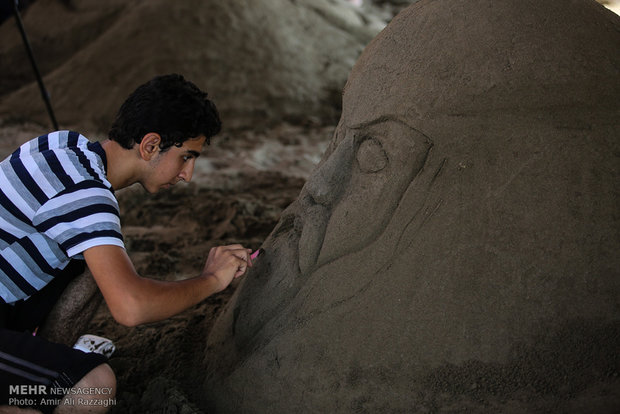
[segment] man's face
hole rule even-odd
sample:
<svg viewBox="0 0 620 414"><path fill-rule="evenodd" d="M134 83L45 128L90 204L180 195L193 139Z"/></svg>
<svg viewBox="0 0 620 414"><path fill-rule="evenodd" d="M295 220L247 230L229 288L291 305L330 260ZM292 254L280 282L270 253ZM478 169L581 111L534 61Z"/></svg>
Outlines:
<svg viewBox="0 0 620 414"><path fill-rule="evenodd" d="M207 139L203 136L186 140L181 147L173 146L163 152L158 152L149 162L149 168L150 170L142 184L145 189L151 193L155 193L161 189L165 189L181 181L189 182L192 177L196 159L200 154Z"/></svg>

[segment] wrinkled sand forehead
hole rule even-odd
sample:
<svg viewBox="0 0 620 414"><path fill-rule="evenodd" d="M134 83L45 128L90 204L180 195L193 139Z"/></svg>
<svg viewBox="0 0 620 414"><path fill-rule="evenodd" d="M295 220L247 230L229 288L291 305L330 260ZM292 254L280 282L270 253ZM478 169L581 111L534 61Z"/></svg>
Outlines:
<svg viewBox="0 0 620 414"><path fill-rule="evenodd" d="M574 107L602 106L604 101L617 110L620 91L620 42L618 34L620 17L593 2L572 2L570 7L558 1L506 1L480 0L474 8L465 1L425 1L418 2L401 13L367 47L353 69L344 91L343 118L351 125L376 117L392 114L411 121L421 121L439 115L472 116L493 116L534 112L540 118Z"/></svg>

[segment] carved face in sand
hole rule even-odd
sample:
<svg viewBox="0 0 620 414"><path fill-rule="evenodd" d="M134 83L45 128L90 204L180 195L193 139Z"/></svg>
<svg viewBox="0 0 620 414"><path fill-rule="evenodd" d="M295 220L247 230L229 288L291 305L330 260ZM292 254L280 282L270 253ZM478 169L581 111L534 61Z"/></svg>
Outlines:
<svg viewBox="0 0 620 414"><path fill-rule="evenodd" d="M280 222L264 245L267 253L243 282L243 287L234 299L233 311L229 311L236 342L242 354L256 344L256 334L290 303L311 274L342 257L361 251L382 235L390 222L406 190L427 161L432 144L429 138L390 112L388 99L383 101L386 105L360 108L353 106L351 111L345 110L326 155L311 176L295 202L284 211ZM257 295L268 295L269 301L255 301Z"/></svg>
<svg viewBox="0 0 620 414"><path fill-rule="evenodd" d="M302 191L298 201L301 207L296 219L300 225L299 256L299 266L302 276L348 253L358 251L377 238L384 230L406 188L423 167L432 143L428 138L402 121L387 114L371 118L367 121L351 125L343 118L338 126L334 140L336 147L313 174Z"/></svg>

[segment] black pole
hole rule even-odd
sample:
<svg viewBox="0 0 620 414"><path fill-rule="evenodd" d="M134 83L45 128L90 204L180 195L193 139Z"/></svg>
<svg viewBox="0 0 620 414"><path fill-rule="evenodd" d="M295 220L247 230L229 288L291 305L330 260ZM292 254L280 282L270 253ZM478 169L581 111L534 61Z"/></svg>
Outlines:
<svg viewBox="0 0 620 414"><path fill-rule="evenodd" d="M35 60L31 47L26 34L20 14L18 8L18 0L15 0L14 5L14 12L18 26L29 58L31 63L45 104L55 130L59 129L51 104L49 95L46 90Z"/></svg>

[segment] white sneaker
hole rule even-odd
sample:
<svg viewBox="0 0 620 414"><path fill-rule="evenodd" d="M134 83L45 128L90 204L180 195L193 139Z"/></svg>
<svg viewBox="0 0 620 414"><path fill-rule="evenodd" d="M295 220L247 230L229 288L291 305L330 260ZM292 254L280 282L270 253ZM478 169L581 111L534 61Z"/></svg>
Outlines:
<svg viewBox="0 0 620 414"><path fill-rule="evenodd" d="M96 353L101 354L109 358L113 354L115 350L115 346L112 341L106 338L94 335L87 334L81 336L74 345L73 348L84 352L92 352Z"/></svg>

